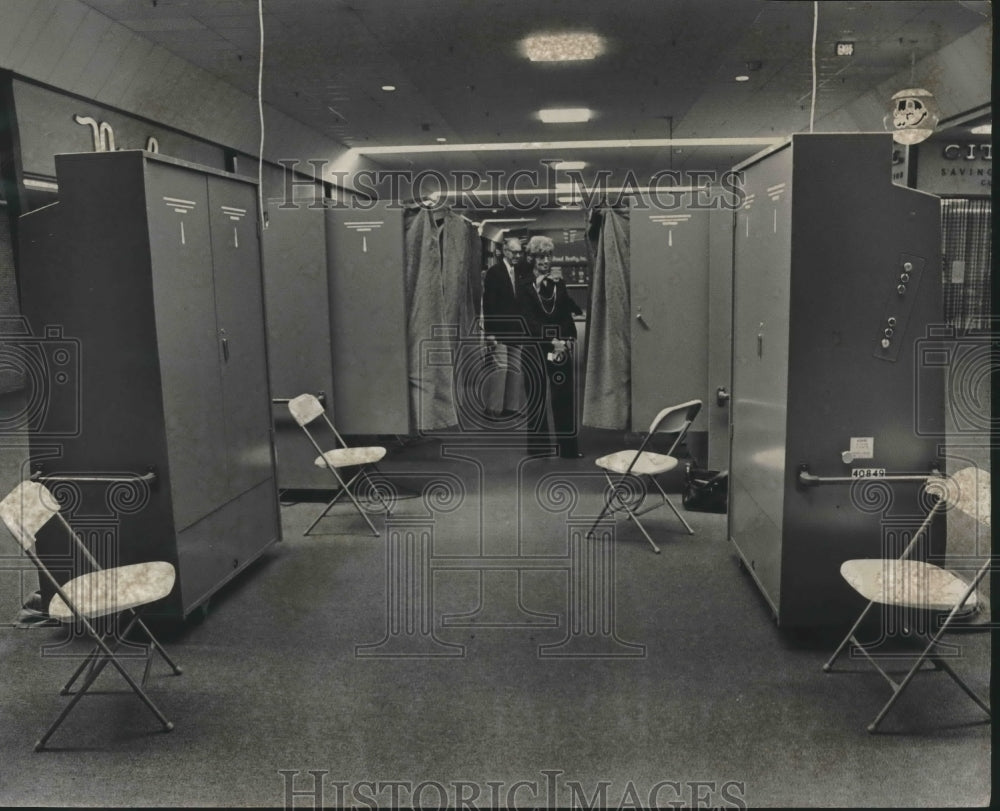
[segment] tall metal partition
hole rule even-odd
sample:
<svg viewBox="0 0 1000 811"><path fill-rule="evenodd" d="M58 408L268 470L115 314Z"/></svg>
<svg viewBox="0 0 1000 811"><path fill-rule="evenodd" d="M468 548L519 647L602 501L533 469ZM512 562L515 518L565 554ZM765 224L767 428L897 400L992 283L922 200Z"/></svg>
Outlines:
<svg viewBox="0 0 1000 811"><path fill-rule="evenodd" d="M268 207L268 222L262 236L268 338L278 484L281 489L329 489L331 478L327 469L313 465L316 452L287 410L287 401L303 393L315 394L330 408L333 392L324 208L311 208L308 201L284 208L275 200Z"/></svg>
<svg viewBox="0 0 1000 811"><path fill-rule="evenodd" d="M138 150L56 156L59 202L21 217L22 290L24 311L50 359L51 386L38 406L45 414L30 439L35 472L80 508L77 518L92 507L112 515L121 540L111 552L121 564L163 559L177 566L178 582L165 607L172 614L187 615L280 537L274 470L255 183L234 176Z"/></svg>
<svg viewBox="0 0 1000 811"><path fill-rule="evenodd" d="M710 203L706 200L697 201L688 192L671 206L656 205L654 201L636 201L630 213L630 289L632 316L631 341L631 428L636 431L645 431L655 415L665 406L693 399L705 400L708 387L708 275ZM692 432L696 436L707 428L704 419L699 417Z"/></svg>
<svg viewBox="0 0 1000 811"><path fill-rule="evenodd" d="M403 210L390 202L380 202L364 209L332 208L326 211L326 240L329 268L328 285L333 375L333 404L338 431L345 434L408 434L410 429L409 374L406 334L407 318L404 277Z"/></svg>
<svg viewBox="0 0 1000 811"><path fill-rule="evenodd" d="M407 434L410 428L402 211L382 202L361 208L317 206L311 200L284 207L276 200L268 208L268 227L263 231L264 269L272 388L274 392L274 423L279 485L282 489L330 489L329 472L313 465L314 451L286 409L287 400L305 392L319 396L342 434L368 435Z"/></svg>
<svg viewBox="0 0 1000 811"><path fill-rule="evenodd" d="M885 557L894 538L906 532L920 512L917 482L898 479L927 475L935 464L944 433L941 369L921 362L921 346L941 317L939 199L892 183L890 135L801 135L742 164L746 198L735 219L734 258L732 434L729 536L780 625L838 624L857 614L856 598L840 580L839 564L850 557ZM943 552L943 530L933 533L932 551Z"/></svg>
<svg viewBox="0 0 1000 811"><path fill-rule="evenodd" d="M734 221L734 206L740 199L727 200L727 205L714 208L710 213L709 234L709 295L707 328L708 334L708 387L705 416L708 426L708 467L717 470L729 469L729 441L732 357L732 284Z"/></svg>

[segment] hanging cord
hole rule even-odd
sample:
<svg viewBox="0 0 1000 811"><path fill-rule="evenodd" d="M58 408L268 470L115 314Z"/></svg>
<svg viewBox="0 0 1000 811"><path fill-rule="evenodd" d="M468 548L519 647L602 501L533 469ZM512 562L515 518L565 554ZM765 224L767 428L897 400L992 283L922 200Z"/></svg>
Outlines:
<svg viewBox="0 0 1000 811"><path fill-rule="evenodd" d="M810 113L809 128L809 132L812 133L814 125L816 103L817 85L817 52L816 54L818 25L819 7L818 0L814 0L814 14L812 38L811 53L812 75L812 83Z"/></svg>
<svg viewBox="0 0 1000 811"><path fill-rule="evenodd" d="M258 198L260 227L262 231L266 226L264 214L263 165L264 133L264 117L262 95L262 85L264 49L263 10L263 0L258 0L259 57L258 62L257 95L260 134L258 152Z"/></svg>

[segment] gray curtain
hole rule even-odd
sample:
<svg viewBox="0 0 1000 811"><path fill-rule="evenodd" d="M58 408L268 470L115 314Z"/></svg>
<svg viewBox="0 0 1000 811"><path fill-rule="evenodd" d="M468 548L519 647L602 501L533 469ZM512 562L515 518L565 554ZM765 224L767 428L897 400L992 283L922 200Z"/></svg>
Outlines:
<svg viewBox="0 0 1000 811"><path fill-rule="evenodd" d="M594 254L587 328L586 367L582 423L591 427L621 430L629 429L631 398L630 351L629 242L629 220L627 211L606 207L595 214L600 219Z"/></svg>
<svg viewBox="0 0 1000 811"><path fill-rule="evenodd" d="M479 272L479 241L473 226L450 210L433 211L422 207L404 217L404 256L406 300L408 315L407 331L412 429L419 431L432 431L454 426L458 423L455 380L456 367L467 354L476 315L476 283Z"/></svg>

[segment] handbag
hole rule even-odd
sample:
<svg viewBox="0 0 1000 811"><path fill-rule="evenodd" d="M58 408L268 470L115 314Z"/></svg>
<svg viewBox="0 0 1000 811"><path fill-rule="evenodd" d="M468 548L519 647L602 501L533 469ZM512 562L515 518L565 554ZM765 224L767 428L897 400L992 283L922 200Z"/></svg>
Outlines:
<svg viewBox="0 0 1000 811"><path fill-rule="evenodd" d="M728 470L720 471L700 469L688 464L686 472L684 487L682 493L682 502L686 510L716 513L723 513L727 512L728 490Z"/></svg>

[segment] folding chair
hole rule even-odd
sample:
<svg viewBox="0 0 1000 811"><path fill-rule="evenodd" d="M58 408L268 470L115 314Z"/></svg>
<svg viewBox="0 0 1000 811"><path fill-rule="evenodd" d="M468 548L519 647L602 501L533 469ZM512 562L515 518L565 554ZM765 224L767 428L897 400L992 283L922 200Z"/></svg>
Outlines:
<svg viewBox="0 0 1000 811"><path fill-rule="evenodd" d="M665 408L656 415L643 442L638 450L623 450L595 459L596 465L602 469L609 485L604 506L588 535L592 534L607 512L625 511L640 529L656 553L661 553L659 548L637 517L667 504L691 535L695 533L665 493L656 477L677 467L679 460L672 455L684 440L691 425L702 407L701 400L694 400ZM665 455L645 449L657 432L676 433L676 437ZM634 499L638 505L646 498L646 480L653 482L663 500L642 509L634 510L628 502ZM608 473L620 474L615 482ZM629 485L630 481L634 487L642 488L638 492Z"/></svg>
<svg viewBox="0 0 1000 811"><path fill-rule="evenodd" d="M349 447L327 416L322 405L316 397L310 394L303 394L289 400L288 407L293 417L303 430L319 454L314 461L315 466L328 468L340 486L334 496L323 511L302 534L307 535L326 515L343 494L347 495L371 529L375 537L379 534L350 487L361 477L366 481L373 495L387 516L391 513L391 508L383 498L381 492L367 472L370 466L377 472L376 463L386 455L386 449L380 446L358 447ZM309 425L321 417L341 447L324 451L309 429ZM359 467L346 483L338 470L348 467Z"/></svg>
<svg viewBox="0 0 1000 811"><path fill-rule="evenodd" d="M73 696L35 746L39 752L109 663L118 670L135 693L152 712L168 732L174 726L155 705L144 690L153 659L147 646L145 668L141 685L128 673L116 653L136 625L145 633L150 643L176 674L183 672L170 658L142 620L137 609L155 602L170 594L175 580L175 568L168 562L150 562L103 569L60 512L57 500L42 484L30 480L20 483L0 504L0 518L44 577L55 587L55 593L48 606L48 615L64 623L75 623L96 643L61 690L62 695ZM36 534L53 516L57 517L92 570L61 585L35 551ZM93 621L108 616L107 629L96 630ZM86 669L86 675L80 688L74 693L69 690ZM128 617L127 625L121 631L118 616Z"/></svg>
<svg viewBox="0 0 1000 811"><path fill-rule="evenodd" d="M845 561L839 569L846 582L869 603L823 668L827 673L850 642L892 686L893 694L866 729L873 733L919 671L943 670L991 718L990 706L968 686L939 652L940 641L957 615L977 605L977 586L990 570L992 559L990 551L986 552L984 561L969 580L954 572L910 557L920 541L926 537L932 520L942 510L955 509L990 528L990 473L969 466L948 477L932 476L926 484L927 493L937 499L933 507L898 559L857 559ZM945 616L935 633L924 633L914 628L904 628L904 633L921 639L926 645L900 683L896 682L878 663L868 648L857 640L856 631L875 603L923 614L923 619ZM924 667L925 662L930 662L932 667Z"/></svg>

